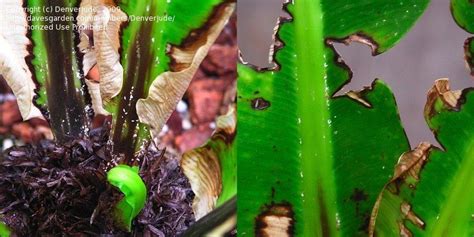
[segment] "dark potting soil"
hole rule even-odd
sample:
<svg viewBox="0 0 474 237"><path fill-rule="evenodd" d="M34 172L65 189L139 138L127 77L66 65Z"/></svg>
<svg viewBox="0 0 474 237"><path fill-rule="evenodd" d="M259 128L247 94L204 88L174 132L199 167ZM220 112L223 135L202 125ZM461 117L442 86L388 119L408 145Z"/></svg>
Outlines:
<svg viewBox="0 0 474 237"><path fill-rule="evenodd" d="M147 204L134 222L131 233L125 232L114 223L113 206L123 197L121 193L107 183L105 169L112 158L109 152L107 128L99 128L91 131L87 138L78 139L61 145L45 140L38 144L12 148L4 152L0 158L0 220L6 223L16 235L21 236L148 236L178 236L194 222L192 207L193 193L187 180L180 168L177 160L168 154L148 148L137 155L141 168L140 173L148 189Z"/></svg>

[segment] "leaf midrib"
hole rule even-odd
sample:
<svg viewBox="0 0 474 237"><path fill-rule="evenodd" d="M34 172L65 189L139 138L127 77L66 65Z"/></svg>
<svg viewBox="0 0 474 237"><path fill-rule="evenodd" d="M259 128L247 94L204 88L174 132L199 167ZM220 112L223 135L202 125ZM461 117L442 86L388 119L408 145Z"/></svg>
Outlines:
<svg viewBox="0 0 474 237"><path fill-rule="evenodd" d="M296 1L294 7L294 17L296 45L296 59L299 64L296 65L296 84L301 96L298 97L299 133L301 137L300 144L303 185L302 201L305 210L303 216L304 228L301 236L337 236L336 227L335 186L335 177L332 171L333 163L330 122L329 101L327 82L326 60L324 52L323 18L324 16L321 5L321 0L307 0L305 1Z"/></svg>

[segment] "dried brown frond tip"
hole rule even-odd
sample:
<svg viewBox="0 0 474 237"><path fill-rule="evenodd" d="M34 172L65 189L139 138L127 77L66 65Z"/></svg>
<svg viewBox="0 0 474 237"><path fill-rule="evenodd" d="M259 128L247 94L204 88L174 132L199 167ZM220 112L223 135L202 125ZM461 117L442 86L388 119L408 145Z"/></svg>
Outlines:
<svg viewBox="0 0 474 237"><path fill-rule="evenodd" d="M428 93L426 106L425 107L425 114L431 117L434 113L434 105L438 98L450 109L455 109L459 107L458 103L460 98L463 92L459 90L451 91L449 82L449 78L443 78L435 81L435 85L432 87Z"/></svg>

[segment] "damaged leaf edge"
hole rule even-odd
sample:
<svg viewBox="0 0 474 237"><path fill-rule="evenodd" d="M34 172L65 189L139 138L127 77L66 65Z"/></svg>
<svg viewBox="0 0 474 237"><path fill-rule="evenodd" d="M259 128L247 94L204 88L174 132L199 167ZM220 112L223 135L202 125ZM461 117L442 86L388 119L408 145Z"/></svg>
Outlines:
<svg viewBox="0 0 474 237"><path fill-rule="evenodd" d="M397 185L395 182L404 176L408 174L415 178L419 182L419 176L422 171L422 167L428 162L430 153L434 150L446 151L446 148L439 142L437 130L436 128L430 128L435 135L436 140L440 143L442 149L423 141L418 147L411 151L405 153L400 157L399 161L395 167L394 175L381 191L373 208L369 225L369 236L372 237L376 236L375 229L379 208L385 191L388 190L389 185ZM467 94L474 91L474 88L467 88L463 90L451 90L448 78L442 78L435 81L433 87L429 90L425 107L425 119L429 125L429 119L435 116L438 112L435 108L435 103L440 100L443 104L445 109L456 112L461 110L462 105L466 102L466 98ZM410 207L407 213L404 212L405 217L418 227L424 228L425 223L412 212ZM405 236L411 236L411 232L403 223L399 223L400 234L405 234ZM403 201L400 211L407 210L407 208L403 208L403 205L411 205ZM410 159L409 155L413 155L416 159Z"/></svg>
<svg viewBox="0 0 474 237"><path fill-rule="evenodd" d="M180 162L184 173L188 179L195 196L193 203L193 212L194 210L196 220L198 220L206 215L216 207L217 201L223 190L222 172L219 157L219 151L213 149L212 144L218 142L222 142L225 144L231 144L231 143L235 137L237 120L235 108L231 107L226 115L220 116L217 120L217 128L210 140L206 145L184 153Z"/></svg>
<svg viewBox="0 0 474 237"><path fill-rule="evenodd" d="M362 32L356 32L344 38L336 38L326 37L324 45L334 52L334 63L348 73L348 77L346 81L337 88L336 87L330 98L333 99L342 98L346 97L353 100L367 108L372 108L372 105L368 101L364 99L362 95L366 94L366 92L372 90L377 81L384 81L380 79L374 79L370 86L365 86L361 89L356 91L350 91L344 92L338 95L345 86L351 83L353 76L353 71L346 63L334 46L334 43L340 43L345 45L349 45L356 42L366 45L370 48L372 57L383 53L390 49L379 50L379 45L368 35ZM289 5L293 4L293 0L286 0L282 7L283 11L289 15L289 17L281 16L277 19L277 23L273 32L273 42L270 48L269 57L269 62L273 66L265 67L260 67L246 61L245 62L245 57L240 50L239 53L238 62L243 65L252 69L257 72L278 72L281 68L281 64L276 58L276 53L286 46L285 42L279 36L280 29L283 24L293 22L293 17L288 9Z"/></svg>
<svg viewBox="0 0 474 237"><path fill-rule="evenodd" d="M424 111L425 118L430 118L436 114L435 108L434 104L439 98L447 108L454 110L459 110L461 105L461 99L463 96L464 92L460 90L452 91L451 90L448 78L443 78L436 80L434 86L430 89L428 93L427 100Z"/></svg>
<svg viewBox="0 0 474 237"><path fill-rule="evenodd" d="M372 237L376 236L375 233L375 227L378 215L378 212L385 192L390 185L397 185L396 181L400 179L404 179L404 175L410 175L418 180L419 180L419 174L421 171L422 167L428 160L429 154L434 147L430 144L423 141L418 147L411 151L407 152L401 155L397 164L396 163L394 174L390 181L384 186L377 199L372 211L370 220L369 225L369 236ZM399 223L400 233L408 234L403 236L411 236L406 232L410 230L408 230L403 224L404 223ZM411 208L406 212L404 218L407 218L410 213L413 214L412 216L417 217L411 212L410 212ZM402 202L401 210L406 210L402 207L408 205L406 202ZM416 220L420 220L419 218L415 218Z"/></svg>

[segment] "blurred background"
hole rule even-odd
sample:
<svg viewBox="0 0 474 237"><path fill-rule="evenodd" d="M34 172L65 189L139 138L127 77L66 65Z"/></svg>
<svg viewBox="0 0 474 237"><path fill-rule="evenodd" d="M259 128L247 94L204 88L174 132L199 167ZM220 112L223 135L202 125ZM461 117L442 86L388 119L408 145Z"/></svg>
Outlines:
<svg viewBox="0 0 474 237"><path fill-rule="evenodd" d="M463 45L469 35L456 25L451 15L448 0L433 0L425 13L414 27L399 44L386 53L372 58L369 47L355 42L349 46L338 44L336 48L354 73L353 81L340 91L359 90L368 85L376 78L383 79L391 86L395 94L403 123L412 146L415 146L422 141L427 141L437 144L432 133L428 129L424 120L423 113L427 92L432 86L436 79L447 77L451 79L451 89L461 89L474 85L468 71L465 67ZM269 48L272 43L273 30L278 16L284 14L281 9L283 0L238 0L238 43L245 61L252 63L261 67L270 66L268 59Z"/></svg>

